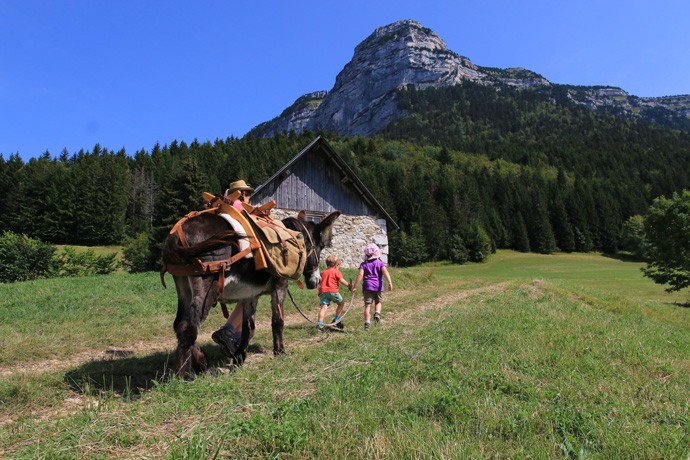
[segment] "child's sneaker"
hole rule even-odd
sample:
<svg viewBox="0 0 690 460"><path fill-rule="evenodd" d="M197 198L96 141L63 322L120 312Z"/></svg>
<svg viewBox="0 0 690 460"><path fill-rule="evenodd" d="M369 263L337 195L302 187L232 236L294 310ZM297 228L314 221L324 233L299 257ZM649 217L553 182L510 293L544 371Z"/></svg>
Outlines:
<svg viewBox="0 0 690 460"><path fill-rule="evenodd" d="M325 332L325 326L321 323L320 323L316 325L317 330L321 332Z"/></svg>
<svg viewBox="0 0 690 460"><path fill-rule="evenodd" d="M344 330L344 325L342 321L337 321L336 323L336 318L333 318L332 322L335 323L334 325L337 329L342 330Z"/></svg>
<svg viewBox="0 0 690 460"><path fill-rule="evenodd" d="M380 323L380 312L376 312L373 318L375 323Z"/></svg>
<svg viewBox="0 0 690 460"><path fill-rule="evenodd" d="M367 330L370 328L370 323L369 321L365 321L364 325L364 329Z"/></svg>

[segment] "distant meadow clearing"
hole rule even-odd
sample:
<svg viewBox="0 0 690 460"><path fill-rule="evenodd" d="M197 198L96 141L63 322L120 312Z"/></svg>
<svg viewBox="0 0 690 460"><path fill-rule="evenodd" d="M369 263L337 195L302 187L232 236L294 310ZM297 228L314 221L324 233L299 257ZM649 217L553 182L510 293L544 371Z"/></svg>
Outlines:
<svg viewBox="0 0 690 460"><path fill-rule="evenodd" d="M360 292L345 318L346 333L319 333L288 303L285 307L287 356L272 357L269 299L262 299L248 359L241 368L230 367L209 334L224 322L219 308L213 309L199 338L215 370L188 382L170 377L168 368L175 342L172 326L177 300L170 277L165 291L156 272L0 284L0 458L640 458L688 458L690 452L690 313L688 292L670 294L641 275L641 264L592 254L539 255L500 251L483 264L432 264L406 269L390 269L396 289L386 295L382 325L363 330ZM316 294L290 287L297 303L315 317ZM356 273L344 270L346 278Z"/></svg>

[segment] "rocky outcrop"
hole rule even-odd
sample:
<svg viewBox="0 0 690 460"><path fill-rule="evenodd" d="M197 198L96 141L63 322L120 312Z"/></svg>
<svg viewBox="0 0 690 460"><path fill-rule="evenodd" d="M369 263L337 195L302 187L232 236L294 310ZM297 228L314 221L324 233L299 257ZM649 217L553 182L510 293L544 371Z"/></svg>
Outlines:
<svg viewBox="0 0 690 460"><path fill-rule="evenodd" d="M593 110L604 110L613 114L646 119L656 122L664 121L682 129L685 122L690 130L690 96L673 96L665 98L641 98L629 95L620 88L606 87L585 87L554 85L537 73L523 68L503 69L477 66L468 59L448 49L444 41L431 30L412 20L404 20L379 28L355 48L354 56L338 75L334 87L329 91L318 91L301 97L278 117L253 129L252 133L259 137L268 137L284 131L323 130L335 132L341 135L371 135L385 128L389 123L407 114L397 108L396 89L415 86L418 90L456 85L469 81L487 85L505 85L518 89L564 87L570 101Z"/></svg>
<svg viewBox="0 0 690 460"><path fill-rule="evenodd" d="M326 91L317 91L303 96L298 99L289 107L282 112L280 116L275 118L256 127L254 131L260 131L263 133L273 133L288 132L292 130L296 132L301 132L313 117L327 93Z"/></svg>

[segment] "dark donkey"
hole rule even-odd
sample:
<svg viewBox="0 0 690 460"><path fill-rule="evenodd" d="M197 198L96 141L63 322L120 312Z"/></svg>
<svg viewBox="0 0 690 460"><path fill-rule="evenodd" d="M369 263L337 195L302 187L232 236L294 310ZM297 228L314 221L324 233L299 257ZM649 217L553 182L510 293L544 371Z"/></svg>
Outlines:
<svg viewBox="0 0 690 460"><path fill-rule="evenodd" d="M207 361L197 342L199 330L212 308L217 302L230 303L242 301L243 307L242 337L234 357L238 363L245 359L258 296L271 294L272 316L273 350L276 355L284 353L283 332L284 323L283 307L288 287L288 279L273 276L264 270L255 270L254 259L241 257L228 267L208 274L173 274L178 298L177 315L173 325L178 341L175 357L174 370L177 375L187 376L206 370ZM180 227L182 235L177 232L171 233L164 242L162 256L165 266L192 266L196 260L206 263L228 260L240 252L238 242L241 237L237 235L227 221L215 213L206 212L185 220ZM320 284L319 262L322 249L330 244L331 226L341 212L337 211L328 215L318 224L306 220L306 213L302 210L297 217L290 217L282 220L286 228L303 232L307 258L303 274L307 288L314 289Z"/></svg>

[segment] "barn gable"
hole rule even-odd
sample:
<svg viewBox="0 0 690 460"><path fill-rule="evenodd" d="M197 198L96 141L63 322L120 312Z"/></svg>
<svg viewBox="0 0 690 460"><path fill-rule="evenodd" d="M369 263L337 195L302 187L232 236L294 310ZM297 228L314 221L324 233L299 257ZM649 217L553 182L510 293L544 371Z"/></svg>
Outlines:
<svg viewBox="0 0 690 460"><path fill-rule="evenodd" d="M323 138L319 136L264 183L257 187L252 197L252 204L262 204L272 200L276 200L276 207L272 213L281 218L285 215L294 215L296 211L304 209L310 217L317 221L327 214L337 210L343 213L334 226L331 247L323 251L325 255L334 254L341 258L345 267L357 267L361 261L362 249L368 243L375 242L382 248L386 261L388 254L388 245L387 232L399 228L395 222L349 167Z"/></svg>

